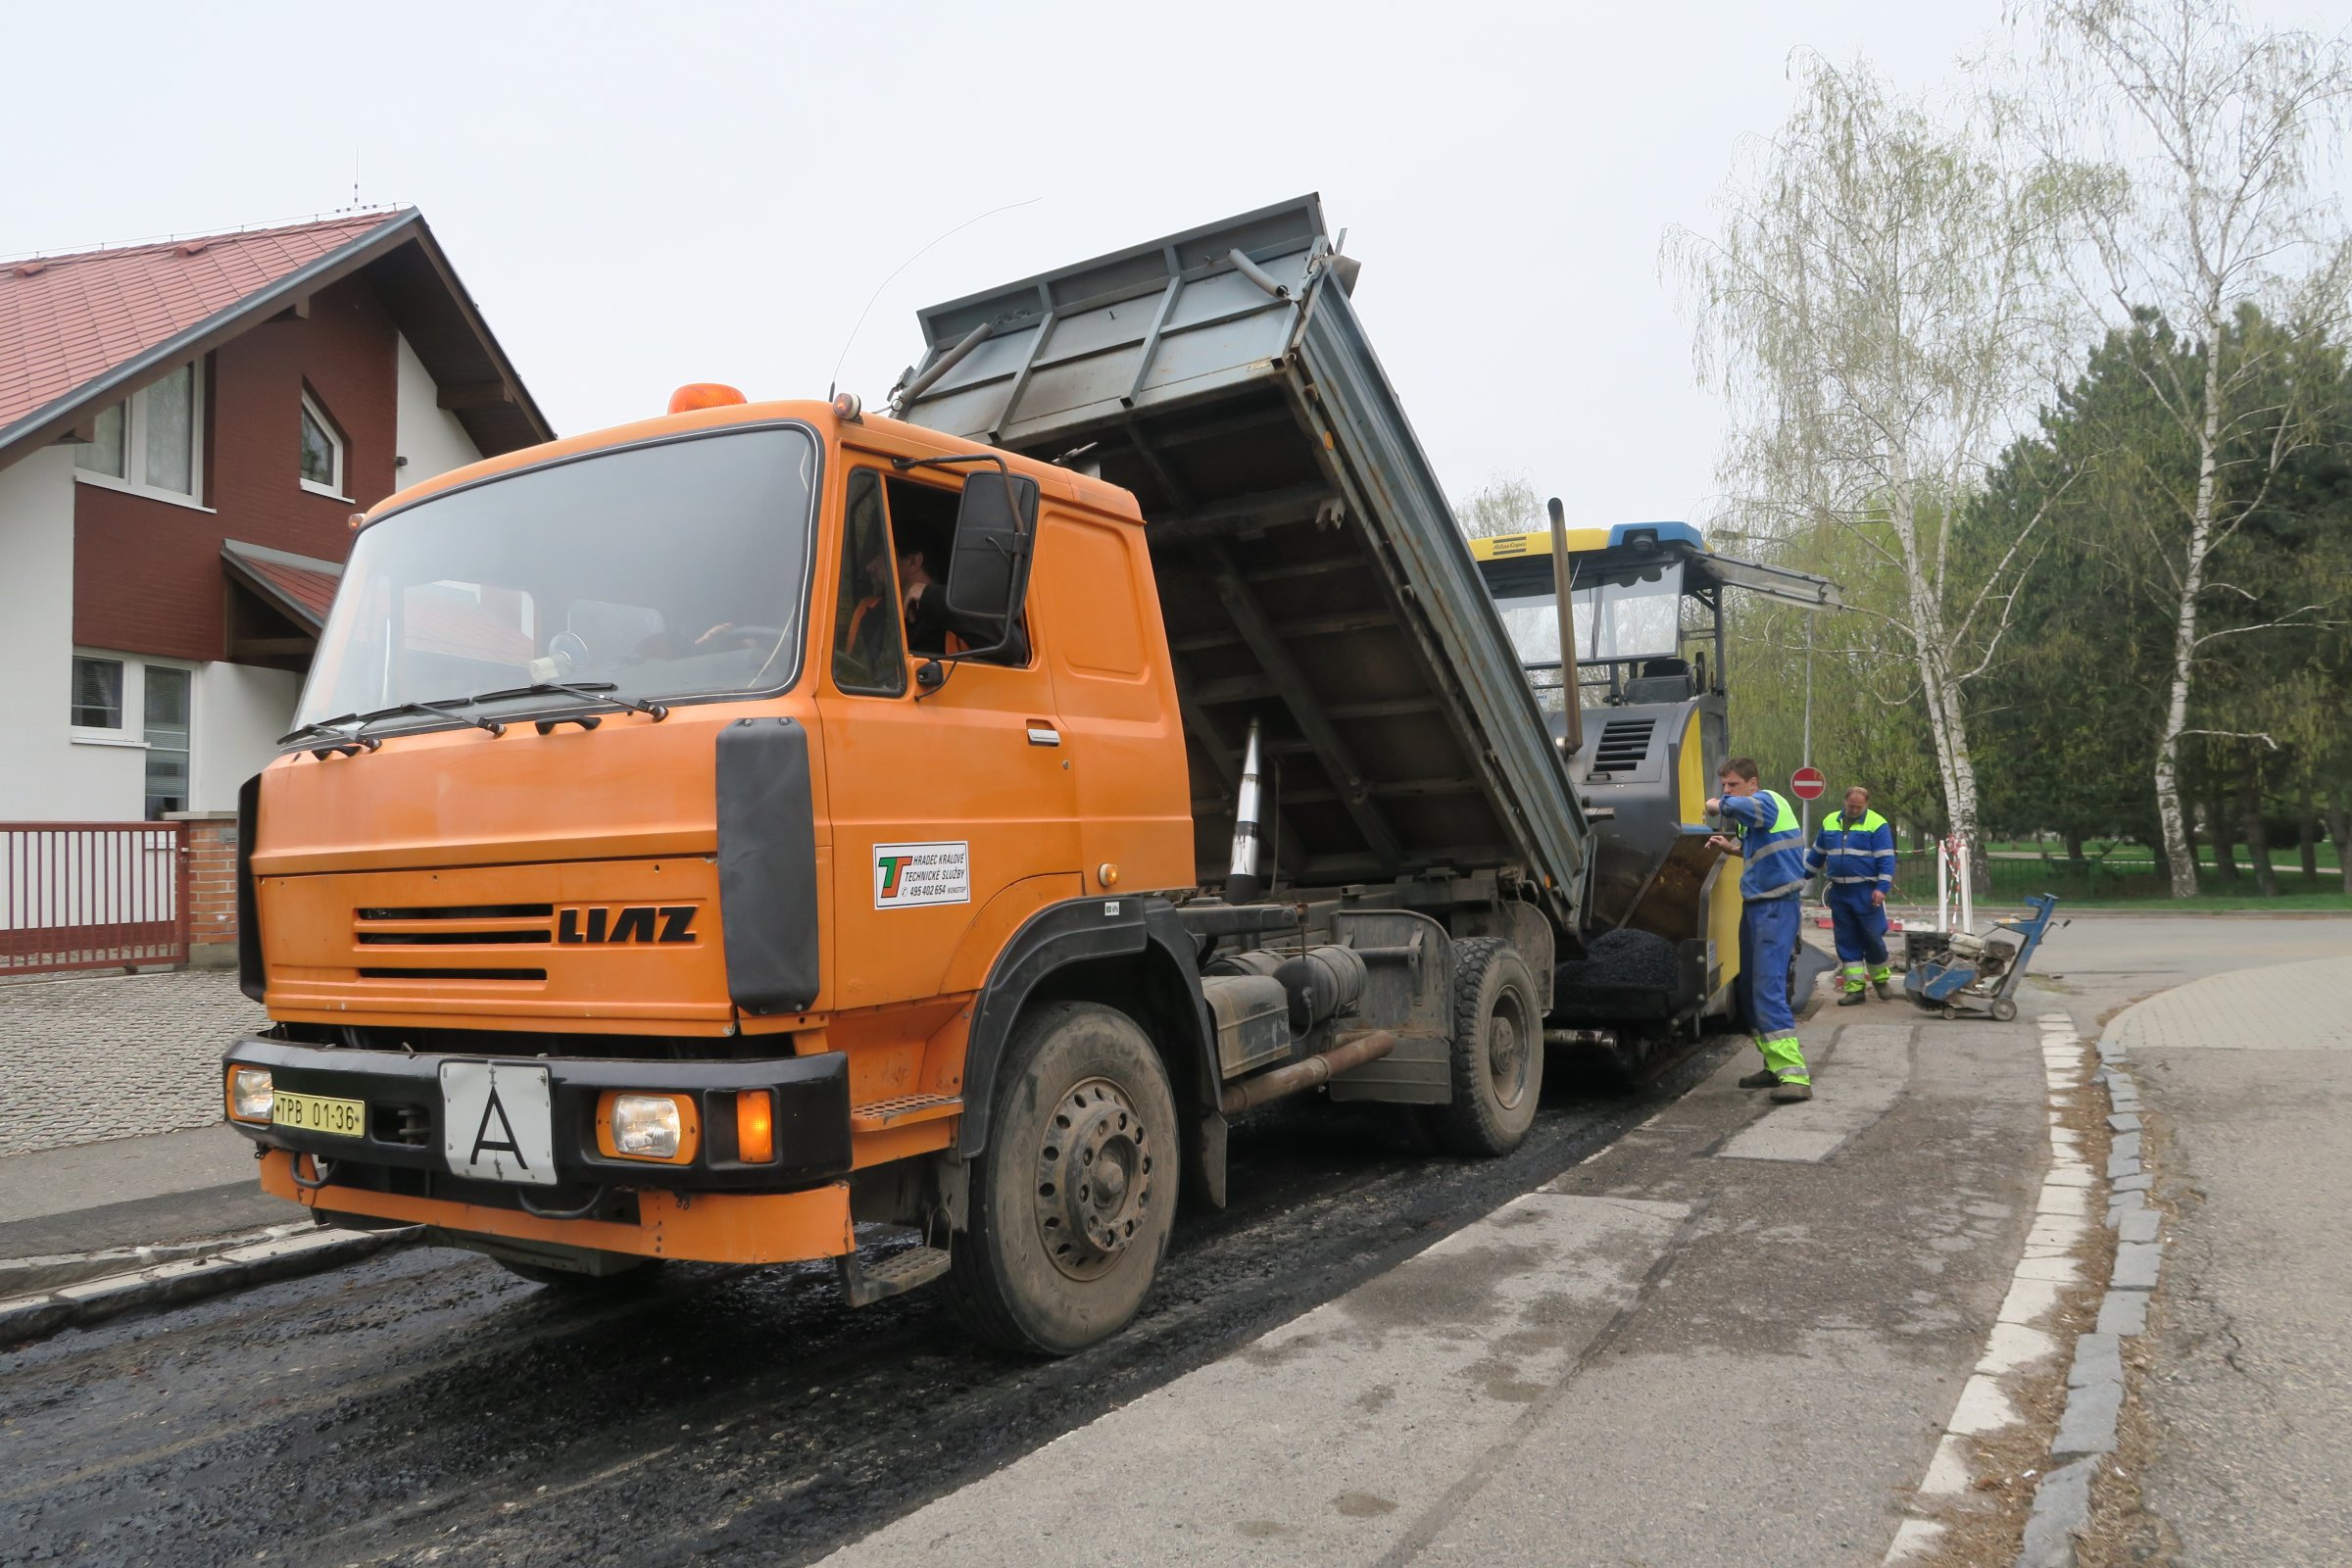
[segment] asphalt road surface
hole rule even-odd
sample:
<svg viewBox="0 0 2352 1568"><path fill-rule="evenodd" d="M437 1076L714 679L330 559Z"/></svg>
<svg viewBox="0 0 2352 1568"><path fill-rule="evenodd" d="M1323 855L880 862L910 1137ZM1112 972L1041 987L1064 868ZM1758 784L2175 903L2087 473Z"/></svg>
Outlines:
<svg viewBox="0 0 2352 1568"><path fill-rule="evenodd" d="M1159 1285L1125 1335L1061 1363L1008 1361L966 1343L941 1302L920 1292L855 1312L841 1306L829 1265L738 1269L674 1264L650 1289L591 1301L526 1284L471 1253L416 1249L331 1273L0 1351L0 1562L537 1564L809 1561L1329 1299L1589 1155L1706 1074L1737 1042L1720 1036L1630 1094L1566 1083L1559 1054L1535 1133L1509 1159L1469 1163L1423 1152L1395 1106L1275 1106L1234 1130L1230 1208L1181 1218Z"/></svg>

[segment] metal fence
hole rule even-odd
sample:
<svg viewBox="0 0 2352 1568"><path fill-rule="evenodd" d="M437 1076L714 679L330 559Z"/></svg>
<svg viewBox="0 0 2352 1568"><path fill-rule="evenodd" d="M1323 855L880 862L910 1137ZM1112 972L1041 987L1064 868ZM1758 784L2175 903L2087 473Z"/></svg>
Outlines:
<svg viewBox="0 0 2352 1568"><path fill-rule="evenodd" d="M0 974L184 963L188 956L188 858L185 823L0 823Z"/></svg>

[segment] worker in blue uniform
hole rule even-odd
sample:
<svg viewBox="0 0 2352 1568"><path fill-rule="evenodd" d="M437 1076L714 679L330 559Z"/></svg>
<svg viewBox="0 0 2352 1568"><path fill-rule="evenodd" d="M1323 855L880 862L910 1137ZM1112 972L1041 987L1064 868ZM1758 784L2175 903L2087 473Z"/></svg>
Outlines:
<svg viewBox="0 0 2352 1568"><path fill-rule="evenodd" d="M1731 832L1713 836L1709 842L1745 858L1741 879L1740 984L1746 988L1750 1021L1765 1063L1763 1070L1739 1080L1742 1088L1770 1088L1775 1102L1789 1102L1811 1100L1810 1078L1798 1041L1788 986L1789 967L1799 939L1801 891L1806 881L1803 829L1788 800L1761 787L1757 763L1743 756L1725 760L1718 772L1722 795L1707 800L1707 810L1726 819Z"/></svg>
<svg viewBox="0 0 2352 1568"><path fill-rule="evenodd" d="M1893 833L1886 820L1869 808L1869 790L1859 786L1847 790L1843 810L1826 817L1804 865L1808 876L1825 876L1837 953L1842 964L1840 1007L1864 1003L1866 982L1882 1000L1891 1000L1885 905L1891 890L1895 867Z"/></svg>

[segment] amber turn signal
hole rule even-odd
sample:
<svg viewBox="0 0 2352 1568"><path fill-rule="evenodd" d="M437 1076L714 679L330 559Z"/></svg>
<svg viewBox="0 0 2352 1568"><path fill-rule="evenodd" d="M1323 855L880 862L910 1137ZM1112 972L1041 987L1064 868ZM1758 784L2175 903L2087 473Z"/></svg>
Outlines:
<svg viewBox="0 0 2352 1568"><path fill-rule="evenodd" d="M745 1163L761 1164L772 1162L775 1155L772 1096L767 1090L739 1092L736 1098L736 1122L739 1159Z"/></svg>
<svg viewBox="0 0 2352 1568"><path fill-rule="evenodd" d="M691 383L678 387L669 398L668 411L672 415L704 409L744 404L748 401L744 393L734 387L717 383Z"/></svg>

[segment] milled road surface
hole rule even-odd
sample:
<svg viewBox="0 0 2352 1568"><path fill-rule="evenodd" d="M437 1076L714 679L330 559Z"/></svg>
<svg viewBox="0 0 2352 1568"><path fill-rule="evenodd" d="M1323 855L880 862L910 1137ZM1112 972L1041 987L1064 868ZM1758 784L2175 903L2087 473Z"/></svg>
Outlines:
<svg viewBox="0 0 2352 1568"><path fill-rule="evenodd" d="M1468 1163L1418 1152L1394 1107L1279 1106L1234 1132L1232 1208L1181 1219L1161 1281L1136 1324L1114 1341L1058 1364L1003 1360L970 1346L938 1301L921 1293L852 1313L839 1304L830 1269L673 1267L651 1289L592 1301L519 1282L484 1258L432 1249L0 1352L0 1562L556 1563L811 1560L1337 1296L1601 1148L1709 1071L1736 1043L1721 1039L1669 1067L1642 1092L1607 1098L1555 1079L1534 1134L1509 1159Z"/></svg>

